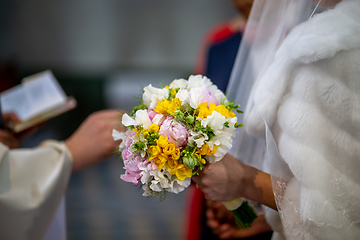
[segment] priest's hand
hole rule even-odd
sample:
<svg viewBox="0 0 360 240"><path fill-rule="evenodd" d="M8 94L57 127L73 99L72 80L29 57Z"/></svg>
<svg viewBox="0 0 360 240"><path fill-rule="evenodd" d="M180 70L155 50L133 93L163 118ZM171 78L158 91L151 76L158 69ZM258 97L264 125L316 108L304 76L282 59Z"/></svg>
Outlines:
<svg viewBox="0 0 360 240"><path fill-rule="evenodd" d="M112 134L113 128L121 132L127 130L121 124L122 111L114 110L103 110L91 114L69 138L65 142L73 157L73 172L98 163L112 156L118 148L121 141L114 141Z"/></svg>

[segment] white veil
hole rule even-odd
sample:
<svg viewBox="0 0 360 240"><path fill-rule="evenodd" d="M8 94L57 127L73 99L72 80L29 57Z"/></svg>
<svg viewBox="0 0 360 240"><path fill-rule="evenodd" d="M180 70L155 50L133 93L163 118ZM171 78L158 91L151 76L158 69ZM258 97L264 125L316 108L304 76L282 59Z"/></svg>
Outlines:
<svg viewBox="0 0 360 240"><path fill-rule="evenodd" d="M246 126L254 123L249 121L249 114L254 108L254 90L259 82L263 83L268 74L278 74L279 82L279 88L286 87L286 84L281 84L288 76L281 75L289 65L282 64L292 58L292 50L298 48L298 43L303 45L304 41L296 41L302 38L301 31L308 31L306 22L317 15L335 7L341 0L255 0L252 9L242 40L230 79L227 93L229 100L240 105L245 114L238 115L238 121L246 124L237 135L230 153L245 163L268 172L272 175L273 190L285 233L289 239L356 239L353 237L359 237L360 209L359 197L353 197L357 194L339 191L332 191L332 189L343 187L337 181L335 174L327 179L333 179L335 183L324 183L333 185L328 189L320 189L321 197L330 196L334 192L343 196L336 196L334 201L326 200L322 209L316 209L316 213L302 213L298 205L307 203L299 203L299 199L284 199L284 194L289 184L299 184L291 182L294 175L287 164L280 155L273 129L279 130L279 126L274 121L276 114L271 116L264 114L261 119L263 128L262 134L254 136L246 131ZM280 47L295 27L300 34L295 35L295 40L286 42L288 52L277 53ZM319 171L319 176L333 174L325 171ZM359 5L358 0L343 0L343 2L354 2ZM317 142L315 144L324 148L329 147ZM344 14L339 17L345 18L354 16ZM349 11L351 7L346 6L342 8ZM291 209L284 210L286 203ZM355 30L351 29L355 35L360 33ZM359 181L355 182L354 186L359 187ZM291 214L297 216L290 220ZM273 106L263 111L270 111ZM321 222L316 219L327 219ZM352 130L360 130L354 126ZM306 231L315 233L301 233ZM290 229L291 234L286 233ZM277 67L281 69L274 71ZM303 189L299 187L294 189ZM341 197L345 199L340 201ZM272 109L275 113L276 109ZM347 198L344 194L348 194Z"/></svg>
<svg viewBox="0 0 360 240"><path fill-rule="evenodd" d="M314 4L312 0L255 0L252 7L245 31L243 35L242 39L231 75L228 87L227 95L229 99L235 103L240 105L245 114L238 115L238 122L244 122L244 117L248 111L253 107L252 103L248 103L253 87L258 79L260 78L273 62L277 51L289 32L296 26L310 18L312 14L317 12L322 8ZM259 140L246 133L243 128L239 134L238 134L231 152L234 156L253 166L258 167L262 165L262 161L258 157L254 157L254 154L263 154L254 149L255 146L265 144L259 142ZM246 138L246 143L242 140Z"/></svg>

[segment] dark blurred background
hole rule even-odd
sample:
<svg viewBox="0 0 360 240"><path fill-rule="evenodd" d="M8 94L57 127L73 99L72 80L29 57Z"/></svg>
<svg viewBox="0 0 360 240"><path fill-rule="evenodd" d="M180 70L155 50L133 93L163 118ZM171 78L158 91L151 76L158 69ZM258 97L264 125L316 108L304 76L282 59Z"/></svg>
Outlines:
<svg viewBox="0 0 360 240"><path fill-rule="evenodd" d="M22 78L50 68L68 96L75 96L78 103L78 108L51 120L41 127L36 134L24 140L23 147L35 146L44 139L66 139L91 112L107 108L118 108L129 110L138 103L142 88L150 83L156 86L165 85L176 78L186 78L193 73L203 37L208 30L215 25L236 15L235 10L229 0L114 0L110 1L92 0L72 1L0 0L0 92L20 83ZM119 175L123 173L121 160L116 156L101 164L73 175L67 193L67 222L69 239L103 239L179 239L183 237L185 209L187 195L186 191L178 195L171 194L161 203L158 198L148 199L141 196L143 191L119 179Z"/></svg>

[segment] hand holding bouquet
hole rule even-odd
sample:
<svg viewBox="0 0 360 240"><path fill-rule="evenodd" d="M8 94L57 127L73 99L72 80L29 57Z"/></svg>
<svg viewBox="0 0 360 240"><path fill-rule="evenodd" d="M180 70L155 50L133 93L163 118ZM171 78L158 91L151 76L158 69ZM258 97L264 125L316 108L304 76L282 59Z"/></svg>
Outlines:
<svg viewBox="0 0 360 240"><path fill-rule="evenodd" d="M150 85L144 88L144 92L142 96L143 103L135 108L130 115L124 114L122 120L122 124L128 127L128 131L121 133L114 130L113 134L114 140L123 139L119 148L124 162L125 174L120 176L124 181L131 182L136 186L140 184L144 191L144 196L152 196L168 192L179 193L190 185L191 177L203 169L204 165L221 160L232 146L232 139L235 135L235 129L243 125L237 123L235 111L242 113L232 102L228 101L223 93L206 77L199 75L190 76L188 80L182 79L174 80L170 85L163 88L156 88Z"/></svg>

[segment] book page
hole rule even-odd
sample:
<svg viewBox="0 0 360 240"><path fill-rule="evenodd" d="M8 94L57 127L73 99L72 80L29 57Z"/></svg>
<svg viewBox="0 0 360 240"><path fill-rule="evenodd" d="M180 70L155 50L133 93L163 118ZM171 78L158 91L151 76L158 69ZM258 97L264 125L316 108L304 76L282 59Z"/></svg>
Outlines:
<svg viewBox="0 0 360 240"><path fill-rule="evenodd" d="M1 102L2 112L14 112L18 116L21 121L25 121L50 109L60 105L65 104L66 100L66 96L62 89L53 75L51 71L46 71L31 76L24 79L23 83L13 88L6 91L1 94Z"/></svg>

